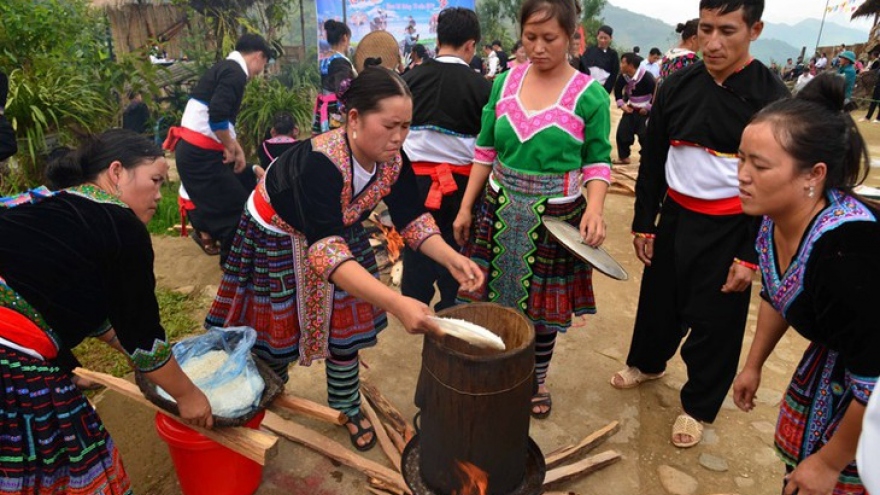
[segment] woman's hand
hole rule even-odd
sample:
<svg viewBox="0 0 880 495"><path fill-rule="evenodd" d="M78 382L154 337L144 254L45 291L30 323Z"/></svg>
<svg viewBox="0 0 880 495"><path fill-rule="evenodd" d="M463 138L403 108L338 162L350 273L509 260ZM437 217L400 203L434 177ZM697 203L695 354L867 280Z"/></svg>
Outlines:
<svg viewBox="0 0 880 495"><path fill-rule="evenodd" d="M592 213L588 209L582 216L580 224L580 234L585 243L593 248L598 247L604 242L606 234L606 228L604 220L601 214Z"/></svg>
<svg viewBox="0 0 880 495"><path fill-rule="evenodd" d="M828 464L820 455L821 450L809 456L805 459L788 475L786 484L783 491L784 495L824 495L832 495L841 471Z"/></svg>
<svg viewBox="0 0 880 495"><path fill-rule="evenodd" d="M210 404L204 393L197 387L193 385L190 391L181 396L175 398L178 405L179 413L180 417L188 424L211 429L213 425L213 418Z"/></svg>
<svg viewBox="0 0 880 495"><path fill-rule="evenodd" d="M456 253L451 258L446 267L450 273L459 283L462 290L473 291L481 287L484 279L483 272L475 262L460 254Z"/></svg>
<svg viewBox="0 0 880 495"><path fill-rule="evenodd" d="M437 324L428 318L432 313L428 306L418 300L404 296L399 296L392 310L392 314L399 319L408 333L415 334L439 334L440 330Z"/></svg>
<svg viewBox="0 0 880 495"><path fill-rule="evenodd" d="M473 220L473 213L468 209L460 209L458 214L453 224L453 229L455 240L460 246L465 246L470 237Z"/></svg>
<svg viewBox="0 0 880 495"><path fill-rule="evenodd" d="M744 412L748 412L754 409L756 393L760 385L761 377L761 371L746 367L740 372L735 379L733 386L733 398L736 405Z"/></svg>

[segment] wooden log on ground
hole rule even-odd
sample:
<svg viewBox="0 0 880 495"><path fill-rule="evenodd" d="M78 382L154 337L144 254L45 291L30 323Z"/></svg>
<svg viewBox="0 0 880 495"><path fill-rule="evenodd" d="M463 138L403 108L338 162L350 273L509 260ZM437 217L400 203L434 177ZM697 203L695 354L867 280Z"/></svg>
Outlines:
<svg viewBox="0 0 880 495"><path fill-rule="evenodd" d="M402 455L407 443L399 433L389 424L382 422L382 424L388 434L389 437L392 441L400 454Z"/></svg>
<svg viewBox="0 0 880 495"><path fill-rule="evenodd" d="M362 377L360 385L362 394L366 397L380 414L384 416L403 438L407 442L415 435L415 431L405 419L398 409L382 394L377 387L364 377Z"/></svg>
<svg viewBox="0 0 880 495"><path fill-rule="evenodd" d="M370 477L376 478L400 489L406 494L410 493L400 473L367 459L355 453L348 448L306 427L285 419L268 410L262 424L262 426L290 440L305 446L325 456L348 466Z"/></svg>
<svg viewBox="0 0 880 495"><path fill-rule="evenodd" d="M375 478L368 478L368 485L372 488L383 493L389 493L395 495L405 495L405 491L400 488L382 481Z"/></svg>
<svg viewBox="0 0 880 495"><path fill-rule="evenodd" d="M362 401L361 408L368 420L372 423L376 437L380 447L395 469L399 472L401 471L401 454L391 440L388 435L378 415L368 401Z"/></svg>
<svg viewBox="0 0 880 495"><path fill-rule="evenodd" d="M271 407L283 409L294 413L303 415L336 425L343 425L347 423L348 419L344 413L320 404L282 392L273 402Z"/></svg>
<svg viewBox="0 0 880 495"><path fill-rule="evenodd" d="M617 451L610 450L584 459L575 463L555 468L547 471L543 484L544 487L557 483L584 476L597 471L621 459L621 455Z"/></svg>
<svg viewBox="0 0 880 495"><path fill-rule="evenodd" d="M395 493L377 489L372 487L367 487L367 490L371 493L375 495L395 495L393 494Z"/></svg>
<svg viewBox="0 0 880 495"><path fill-rule="evenodd" d="M161 412L210 439L262 465L276 453L278 438L272 434L245 427L218 427L210 430L196 426L186 424L177 416L160 408L145 398L139 388L135 384L123 379L81 368L74 368L73 373L79 376L101 384L112 390L138 402L147 407Z"/></svg>
<svg viewBox="0 0 880 495"><path fill-rule="evenodd" d="M563 447L545 455L545 462L548 470L565 462L572 457L589 452L619 430L620 425L618 421L613 421L604 427L592 433L576 444Z"/></svg>

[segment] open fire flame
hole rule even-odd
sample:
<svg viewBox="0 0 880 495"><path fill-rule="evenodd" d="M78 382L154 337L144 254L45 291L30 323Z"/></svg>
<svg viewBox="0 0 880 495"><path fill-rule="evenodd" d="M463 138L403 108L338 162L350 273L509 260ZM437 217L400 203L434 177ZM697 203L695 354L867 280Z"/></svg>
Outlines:
<svg viewBox="0 0 880 495"><path fill-rule="evenodd" d="M380 239L384 237L389 260L393 265L400 257L401 249L404 247L405 243L402 237L393 226L387 226L382 223L378 215L374 214L371 219L376 226L381 232L381 235L374 236Z"/></svg>
<svg viewBox="0 0 880 495"><path fill-rule="evenodd" d="M460 491L453 491L451 495L486 495L488 486L488 476L486 472L473 464L455 460L459 476L462 482L462 487Z"/></svg>

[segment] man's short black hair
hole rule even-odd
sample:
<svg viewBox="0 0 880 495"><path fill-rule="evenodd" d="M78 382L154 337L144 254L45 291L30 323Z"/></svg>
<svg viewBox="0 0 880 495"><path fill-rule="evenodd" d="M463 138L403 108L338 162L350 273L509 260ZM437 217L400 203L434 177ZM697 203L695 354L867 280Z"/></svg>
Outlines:
<svg viewBox="0 0 880 495"><path fill-rule="evenodd" d="M502 47L502 44L500 40L495 40L492 43L492 45L493 47L497 46Z"/></svg>
<svg viewBox="0 0 880 495"><path fill-rule="evenodd" d="M613 28L607 25L603 25L598 28L597 32L603 32L609 36L609 37L613 37Z"/></svg>
<svg viewBox="0 0 880 495"><path fill-rule="evenodd" d="M649 52L650 55L657 56L662 56L662 53L660 49L656 47L652 47Z"/></svg>
<svg viewBox="0 0 880 495"><path fill-rule="evenodd" d="M749 27L760 21L762 17L765 3L764 0L700 0L700 10L715 10L720 9L721 15L728 14L743 8L743 14L744 20Z"/></svg>
<svg viewBox="0 0 880 495"><path fill-rule="evenodd" d="M289 135L293 134L296 127L296 123L292 115L288 112L280 112L274 117L273 127L276 133L280 135Z"/></svg>
<svg viewBox="0 0 880 495"><path fill-rule="evenodd" d="M638 68L641 64L643 60L639 55L633 52L627 52L622 55L621 58L622 61L625 61L631 66Z"/></svg>
<svg viewBox="0 0 880 495"><path fill-rule="evenodd" d="M453 7L442 10L438 16L437 33L437 42L440 47L459 48L469 41L472 40L478 43L481 38L479 19L473 10L461 7Z"/></svg>
<svg viewBox="0 0 880 495"><path fill-rule="evenodd" d="M412 51L413 53L417 54L420 59L424 59L428 57L428 55L427 50L425 46L421 44L417 44L413 46Z"/></svg>
<svg viewBox="0 0 880 495"><path fill-rule="evenodd" d="M272 49L263 37L259 35L250 33L246 33L239 38L235 46L235 50L243 54L247 54L257 52L262 52L265 56L267 60L273 58L274 52Z"/></svg>

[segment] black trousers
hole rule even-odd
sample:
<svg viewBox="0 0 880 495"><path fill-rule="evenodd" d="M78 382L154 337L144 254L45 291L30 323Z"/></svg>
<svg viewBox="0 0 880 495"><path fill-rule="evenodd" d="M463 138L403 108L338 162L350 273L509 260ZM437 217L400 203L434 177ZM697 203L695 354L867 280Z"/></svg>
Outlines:
<svg viewBox="0 0 880 495"><path fill-rule="evenodd" d="M256 185L256 179L249 166L240 174L234 173L232 165L224 164L222 152L202 149L180 139L175 150L177 167L181 180L196 208L188 213L188 217L194 228L207 233L220 242L221 254L221 266L229 251L244 207L250 193Z"/></svg>
<svg viewBox="0 0 880 495"><path fill-rule="evenodd" d="M403 273L401 285L401 293L406 296L414 298L426 304L430 304L435 294L435 282L440 294L440 300L434 307L435 312L455 305L459 284L445 268L428 257L407 247L403 253ZM458 187L457 191L443 198L439 210L429 210L440 229L443 239L458 252L460 248L454 240L453 223L458 213L461 202L467 183L468 177L455 175L454 179ZM427 195L427 191L430 187L430 178L420 176L416 179L421 193L419 199L423 202Z"/></svg>
<svg viewBox="0 0 880 495"><path fill-rule="evenodd" d="M682 340L681 355L687 367L688 379L680 393L683 410L700 421L713 422L735 377L742 345L750 298L750 288L743 292L724 294L721 290L742 239L754 235L754 219L745 215L712 216L689 211L667 197L662 209L651 266L644 269L634 330L627 365L636 367L646 373L659 373L666 369L667 361L673 357Z"/></svg>
<svg viewBox="0 0 880 495"><path fill-rule="evenodd" d="M875 110L880 104L880 82L877 83L873 89L872 98L868 111L866 115L866 120L871 120ZM880 113L879 111L877 117L880 118Z"/></svg>
<svg viewBox="0 0 880 495"><path fill-rule="evenodd" d="M634 143L637 135L640 146L644 146L648 119L648 115L640 115L636 109L633 113L628 114L624 113L622 116L617 129L616 138L618 153L618 157L621 159L629 158L631 154L631 147Z"/></svg>

